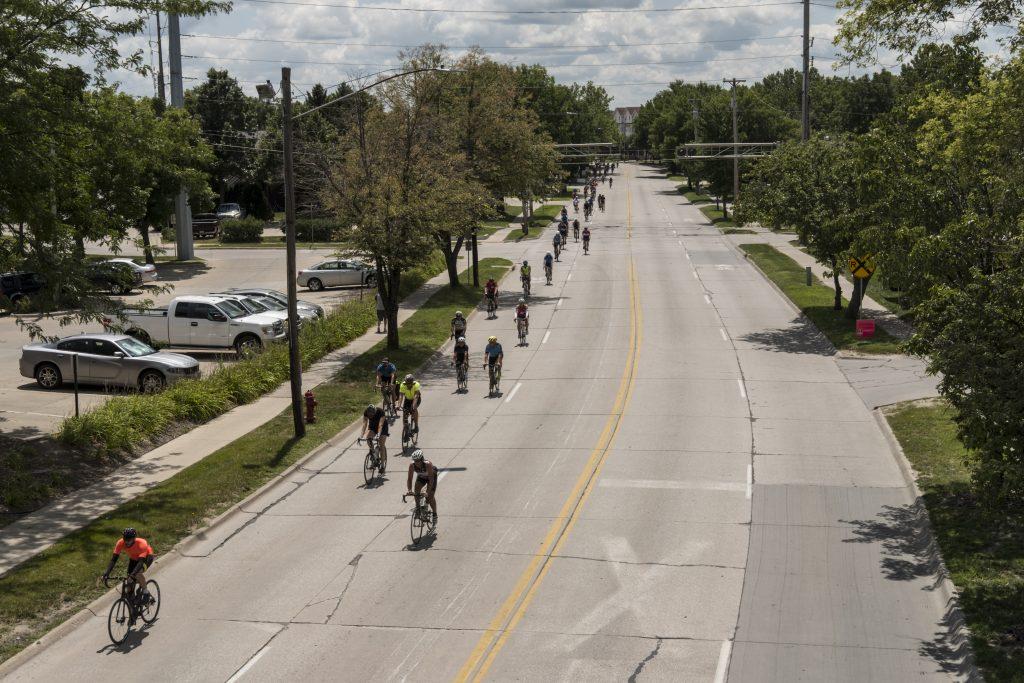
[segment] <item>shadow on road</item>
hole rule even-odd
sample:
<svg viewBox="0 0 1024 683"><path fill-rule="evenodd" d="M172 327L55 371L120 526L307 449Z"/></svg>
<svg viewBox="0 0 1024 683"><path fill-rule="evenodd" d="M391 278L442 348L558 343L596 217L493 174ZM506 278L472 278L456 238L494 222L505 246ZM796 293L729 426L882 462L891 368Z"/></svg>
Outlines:
<svg viewBox="0 0 1024 683"><path fill-rule="evenodd" d="M778 351L788 353L809 354L827 356L835 356L835 349L811 322L796 318L789 327L763 330L744 334L739 340L758 345L760 349Z"/></svg>

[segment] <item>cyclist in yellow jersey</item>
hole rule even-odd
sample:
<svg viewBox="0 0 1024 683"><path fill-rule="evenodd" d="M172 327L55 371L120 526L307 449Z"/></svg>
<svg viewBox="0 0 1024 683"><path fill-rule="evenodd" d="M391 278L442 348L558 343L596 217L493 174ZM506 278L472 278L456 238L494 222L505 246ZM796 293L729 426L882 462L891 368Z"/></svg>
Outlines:
<svg viewBox="0 0 1024 683"><path fill-rule="evenodd" d="M403 382L399 385L399 391L403 397L403 410L412 414L415 433L419 431L418 417L418 408L422 401L421 386L419 382L415 380L412 374L408 374Z"/></svg>

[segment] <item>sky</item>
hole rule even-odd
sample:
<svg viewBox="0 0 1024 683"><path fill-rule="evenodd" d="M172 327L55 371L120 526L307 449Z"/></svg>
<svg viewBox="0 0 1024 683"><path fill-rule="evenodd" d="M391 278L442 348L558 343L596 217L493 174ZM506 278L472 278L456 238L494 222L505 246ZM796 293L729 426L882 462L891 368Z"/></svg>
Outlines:
<svg viewBox="0 0 1024 683"><path fill-rule="evenodd" d="M718 82L733 77L755 81L767 74L801 64L802 3L796 0L501 0L245 0L235 0L232 12L181 21L183 65L186 89L200 82L209 67L226 68L253 95L257 83L280 81L280 66L291 66L293 82L300 96L318 82L328 86L396 66L400 49L428 42L446 44L456 59L469 46L481 46L495 61L543 64L559 82L592 82L602 85L613 98L612 107L641 105L673 80ZM839 12L827 4L811 4L811 31L815 66L824 73L855 75L865 71L847 67L833 71L837 50L832 44ZM153 95L156 79L119 71L110 76L131 94ZM157 64L154 21L148 33L122 41L125 49L143 49L150 64ZM165 25L164 62L168 58Z"/></svg>

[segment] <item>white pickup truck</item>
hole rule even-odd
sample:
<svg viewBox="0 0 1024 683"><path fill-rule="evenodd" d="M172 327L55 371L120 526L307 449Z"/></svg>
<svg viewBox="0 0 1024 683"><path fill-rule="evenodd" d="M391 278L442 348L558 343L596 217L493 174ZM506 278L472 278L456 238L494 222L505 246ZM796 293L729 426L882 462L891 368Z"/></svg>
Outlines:
<svg viewBox="0 0 1024 683"><path fill-rule="evenodd" d="M128 309L124 311L126 320L122 321L112 315L104 319L104 326L123 326L125 333L147 343L176 347L233 348L241 355L261 350L265 343L284 339L288 331L281 318L266 314L250 314L235 302L218 296L183 296L175 298L166 308Z"/></svg>

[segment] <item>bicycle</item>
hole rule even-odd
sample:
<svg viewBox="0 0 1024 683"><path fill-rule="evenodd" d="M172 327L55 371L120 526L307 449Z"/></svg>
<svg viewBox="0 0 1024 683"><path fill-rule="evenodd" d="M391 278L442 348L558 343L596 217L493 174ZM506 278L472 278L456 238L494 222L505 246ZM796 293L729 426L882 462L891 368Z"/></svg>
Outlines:
<svg viewBox="0 0 1024 683"><path fill-rule="evenodd" d="M456 365L457 386L458 392L468 391L468 362L464 361Z"/></svg>
<svg viewBox="0 0 1024 683"><path fill-rule="evenodd" d="M584 254L587 255L589 254L589 249L590 241L586 239L583 243L583 246Z"/></svg>
<svg viewBox="0 0 1024 683"><path fill-rule="evenodd" d="M402 439L403 453L410 445L414 447L418 444L418 433L413 422L411 421L412 411L403 409L403 424Z"/></svg>
<svg viewBox="0 0 1024 683"><path fill-rule="evenodd" d="M484 364L488 367L489 381L489 397L492 397L496 394L500 394L501 365L497 364Z"/></svg>
<svg viewBox="0 0 1024 683"><path fill-rule="evenodd" d="M575 242L579 242L580 236L580 231L579 227L575 226L574 227L573 231L574 235L574 240Z"/></svg>
<svg viewBox="0 0 1024 683"><path fill-rule="evenodd" d="M436 527L436 523L429 505L426 500L427 496L422 494L413 494L415 501L413 509L410 516L410 532L412 541L414 545L419 543L424 534L424 530L429 534L435 533ZM402 501L406 502L409 493L402 495Z"/></svg>
<svg viewBox="0 0 1024 683"><path fill-rule="evenodd" d="M521 277L524 297L529 297L530 293L530 278L526 276Z"/></svg>
<svg viewBox="0 0 1024 683"><path fill-rule="evenodd" d="M361 438L357 439L357 444L367 443L369 447L369 451L364 459L364 479L367 486L369 486L375 476L375 470L382 478L385 474L386 470L386 454L382 453L379 446L379 440L376 436L371 436L365 440Z"/></svg>
<svg viewBox="0 0 1024 683"><path fill-rule="evenodd" d="M384 410L386 418L390 421L393 421L397 416L394 401L393 388L391 384L382 384L377 386L381 389L382 403L382 410Z"/></svg>
<svg viewBox="0 0 1024 683"><path fill-rule="evenodd" d="M561 251L560 244L555 244L553 245L554 249L554 257L556 261L560 259L559 258Z"/></svg>
<svg viewBox="0 0 1024 683"><path fill-rule="evenodd" d="M552 284L552 266L546 264L544 267L546 282L547 286Z"/></svg>
<svg viewBox="0 0 1024 683"><path fill-rule="evenodd" d="M114 645L120 645L124 643L139 618L147 625L155 621L159 612L161 603L159 585L152 579L147 580L146 585L154 601L145 603L142 599L142 592L133 576L121 576L104 579L105 586L110 589L112 581L121 581L121 595L112 606L108 616L108 635Z"/></svg>
<svg viewBox="0 0 1024 683"><path fill-rule="evenodd" d="M523 318L519 318L517 322L518 333L519 339L519 346L527 346L527 341L528 325L527 320Z"/></svg>
<svg viewBox="0 0 1024 683"><path fill-rule="evenodd" d="M489 319L494 319L497 306L496 300L496 296L485 296L486 303L487 317Z"/></svg>

